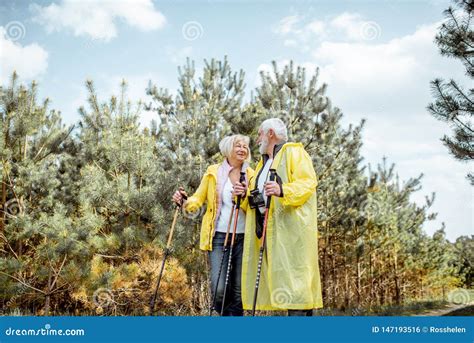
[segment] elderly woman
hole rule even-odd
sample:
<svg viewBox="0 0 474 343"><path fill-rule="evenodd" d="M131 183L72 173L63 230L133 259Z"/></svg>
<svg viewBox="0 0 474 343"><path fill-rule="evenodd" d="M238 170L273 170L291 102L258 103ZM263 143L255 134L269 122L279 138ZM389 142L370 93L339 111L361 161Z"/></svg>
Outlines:
<svg viewBox="0 0 474 343"><path fill-rule="evenodd" d="M234 193L233 192L234 185L238 183L242 187L239 182L241 170L246 173L246 180L244 186L253 175L253 170L247 166L251 158L249 146L249 137L241 135L231 135L221 140L219 147L224 158L223 162L209 166L201 181L200 185L194 194L183 203L184 210L188 212L195 212L207 202L207 209L202 221L200 241L200 249L208 251L210 262L211 290L214 301L213 307L220 313L222 305L229 254L227 253L222 264L222 271L220 272L221 263L225 238L232 214ZM241 208L239 213L231 263L231 272L225 299L223 316L243 316L243 310L241 296L241 281L242 259L245 225L245 214ZM183 199L182 195L186 193L179 189L173 196L173 201L179 204ZM233 230L234 219L233 217L231 231ZM218 286L216 294L214 294L217 284Z"/></svg>

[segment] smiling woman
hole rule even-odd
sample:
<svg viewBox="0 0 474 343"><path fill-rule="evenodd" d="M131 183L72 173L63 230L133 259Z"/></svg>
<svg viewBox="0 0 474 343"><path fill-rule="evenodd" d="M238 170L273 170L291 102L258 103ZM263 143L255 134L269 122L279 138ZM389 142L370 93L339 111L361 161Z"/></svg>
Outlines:
<svg viewBox="0 0 474 343"><path fill-rule="evenodd" d="M249 143L249 137L241 135L232 135L222 139L219 146L225 161L209 166L201 181L200 185L194 194L186 200L183 199L183 190L177 190L172 199L178 204L183 203L184 212L194 213L207 204L206 211L202 220L200 246L202 250L209 251L212 299L210 314L212 314L212 309L225 316L243 316L241 293L241 278L243 246L245 227L245 213L240 211L241 197L234 198L234 187L237 183L248 184L248 180L253 176L253 170L247 166L251 158ZM227 255L227 247L230 240L231 252ZM232 223L233 224L232 239L229 235ZM245 194L245 188L241 192Z"/></svg>

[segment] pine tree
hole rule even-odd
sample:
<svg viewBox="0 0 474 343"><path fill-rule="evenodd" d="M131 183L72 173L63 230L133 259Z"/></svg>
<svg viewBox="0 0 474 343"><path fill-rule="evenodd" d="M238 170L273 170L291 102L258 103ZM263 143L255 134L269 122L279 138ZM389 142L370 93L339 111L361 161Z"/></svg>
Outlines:
<svg viewBox="0 0 474 343"><path fill-rule="evenodd" d="M153 122L151 132L156 141L159 158L158 162L164 170L158 181L157 187L162 191L156 199L164 209L170 224L173 205L170 199L175 190L181 185L190 195L196 190L208 166L221 160L218 144L223 137L232 133L244 133L239 126L242 122L236 119L240 114L245 85L243 71L233 72L226 58L222 61L213 60L205 61L201 77L197 75L194 62L188 59L185 65L178 69L179 87L175 98L166 90L151 84L147 92L153 99L149 109L157 112L158 120ZM205 212L205 207L197 213L183 213L187 220L181 220L177 227L177 235L175 240L176 254L180 258L190 275L193 292L193 301L198 311L206 310L208 306L207 271L206 256L198 250L201 215Z"/></svg>
<svg viewBox="0 0 474 343"><path fill-rule="evenodd" d="M456 239L454 246L457 255L456 259L459 270L459 274L462 279L463 284L465 288L470 289L472 288L474 280L474 239L473 235L469 236L461 236Z"/></svg>
<svg viewBox="0 0 474 343"><path fill-rule="evenodd" d="M225 58L223 62L214 60L206 61L201 78L196 75L195 62L188 59L185 66L178 68L179 76L179 88L175 98L167 91L151 85L148 90L148 94L152 96L153 106L148 108L157 112L159 121L152 124L152 133L156 138L158 146L161 152L161 162L170 175L174 175L174 181L163 182L163 196L160 200L164 206L171 206L168 196L180 185L187 187L190 191L196 189L204 172L208 165L219 160L219 141L226 135L232 132L224 117L231 117L239 113L245 84L243 71L234 74Z"/></svg>
<svg viewBox="0 0 474 343"><path fill-rule="evenodd" d="M86 81L89 94L89 111L81 106L80 113L82 118L78 138L81 145L80 158L82 162L79 198L79 204L86 217L92 213L100 217L103 223L89 241L95 250L88 279L72 295L80 301L86 309L94 310L99 314L143 314L148 308L148 302L153 291L163 254L162 250L164 239L160 240L167 222L162 206L157 200L162 196L162 184L166 183L164 166L160 164L161 153L148 129L140 132L138 119L143 107L141 103L134 104L127 99L125 80L121 85L121 93L119 97L112 96L108 102L100 102L94 88L93 81ZM161 287L160 299L173 308L188 307L190 295L185 271L176 259L170 259ZM102 289L106 300L92 302L90 297Z"/></svg>
<svg viewBox="0 0 474 343"><path fill-rule="evenodd" d="M474 88L464 90L454 79L447 82L438 78L431 82L432 92L436 101L428 106L429 112L436 118L448 124L453 129L453 137L443 136L442 141L456 159L463 161L470 161L474 159L474 128L471 121L474 114ZM474 14L474 3L469 0L455 0L457 9L450 7L445 11L446 21L442 24L436 37L436 41L442 55L460 60L466 70L470 86L474 78L474 30L471 22ZM467 177L474 186L474 176L471 172Z"/></svg>
<svg viewBox="0 0 474 343"><path fill-rule="evenodd" d="M86 223L72 218L61 197L58 165L60 165L64 146L71 138L72 127L68 128L61 123L60 113L54 110L48 110L49 99L38 105L36 98L37 85L34 81L28 89L18 83L17 75L13 74L10 86L6 88L0 88L0 112L2 124L2 133L0 151L2 163L1 223L2 253L0 261L0 273L4 294L3 301L10 299L9 308L20 302L22 307L33 313L41 308L41 312L47 315L50 311L53 297L58 301L62 294L81 277L80 261L90 254L84 237L94 224L93 222ZM22 297L18 297L17 292L22 293Z"/></svg>

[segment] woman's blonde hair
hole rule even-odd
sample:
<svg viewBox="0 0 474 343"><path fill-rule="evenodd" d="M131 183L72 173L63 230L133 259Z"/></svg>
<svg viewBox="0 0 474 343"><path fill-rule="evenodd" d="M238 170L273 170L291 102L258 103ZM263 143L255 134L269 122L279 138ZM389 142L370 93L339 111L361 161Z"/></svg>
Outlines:
<svg viewBox="0 0 474 343"><path fill-rule="evenodd" d="M249 162L251 161L251 154L249 146L250 142L250 140L248 136L237 134L234 135L226 136L220 141L219 146L221 152L224 157L228 158L230 157L235 143L239 141L243 141L247 146L247 157L244 161Z"/></svg>

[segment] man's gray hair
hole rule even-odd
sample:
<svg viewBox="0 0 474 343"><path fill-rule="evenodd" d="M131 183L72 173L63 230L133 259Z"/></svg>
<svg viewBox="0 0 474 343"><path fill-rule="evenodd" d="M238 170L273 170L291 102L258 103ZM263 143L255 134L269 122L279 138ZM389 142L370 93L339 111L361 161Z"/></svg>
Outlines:
<svg viewBox="0 0 474 343"><path fill-rule="evenodd" d="M261 128L265 134L268 133L269 129L273 129L277 138L282 141L287 142L288 140L287 128L285 124L281 119L277 118L272 118L264 120L260 126L260 130Z"/></svg>

